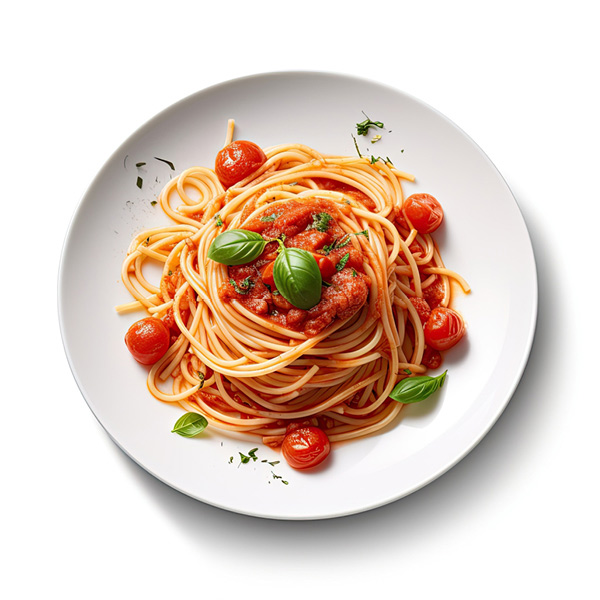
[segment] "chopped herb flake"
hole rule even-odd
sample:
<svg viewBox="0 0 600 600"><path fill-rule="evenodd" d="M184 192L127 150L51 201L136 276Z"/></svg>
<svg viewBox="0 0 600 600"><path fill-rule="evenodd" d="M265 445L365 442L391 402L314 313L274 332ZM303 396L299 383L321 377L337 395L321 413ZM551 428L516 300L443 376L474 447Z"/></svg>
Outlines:
<svg viewBox="0 0 600 600"><path fill-rule="evenodd" d="M350 236L347 234L343 236L339 242L337 238L330 244L323 247L323 251L325 255L329 255L333 250L341 248L347 246L350 241Z"/></svg>
<svg viewBox="0 0 600 600"><path fill-rule="evenodd" d="M325 212L321 212L313 215L313 223L307 228L312 229L316 229L320 232L326 232L328 228L330 222L332 218L329 214Z"/></svg>
<svg viewBox="0 0 600 600"><path fill-rule="evenodd" d="M140 189L142 189L143 183L143 179L139 176L138 175L136 182L137 187Z"/></svg>
<svg viewBox="0 0 600 600"><path fill-rule="evenodd" d="M338 272L342 270L345 266L349 259L350 255L350 253L346 253L340 260L336 265L336 269Z"/></svg>
<svg viewBox="0 0 600 600"><path fill-rule="evenodd" d="M219 227L223 226L223 222L219 214L217 213L214 217L215 220L218 227Z"/></svg>
<svg viewBox="0 0 600 600"><path fill-rule="evenodd" d="M367 118L360 123L356 123L357 133L359 135L366 135L370 127L376 127L381 129L384 128L384 124L380 121L373 121L363 112Z"/></svg>
<svg viewBox="0 0 600 600"><path fill-rule="evenodd" d="M375 143L382 139L382 136L380 135L376 135L371 139L371 143Z"/></svg>
<svg viewBox="0 0 600 600"><path fill-rule="evenodd" d="M202 389L203 386L205 381L205 377L203 373L199 371L197 373L198 378L200 381L198 389Z"/></svg>
<svg viewBox="0 0 600 600"><path fill-rule="evenodd" d="M175 170L174 164L170 161L157 157L153 157L157 160L165 163L172 169L170 170Z"/></svg>
<svg viewBox="0 0 600 600"><path fill-rule="evenodd" d="M352 137L354 141L355 148L359 157L362 158L362 155L359 149L358 144L356 139L353 134Z"/></svg>
<svg viewBox="0 0 600 600"><path fill-rule="evenodd" d="M244 295L248 293L248 292L254 285L254 281L250 277L246 277L238 286L234 279L230 278L229 281L230 285L232 285L237 293Z"/></svg>
<svg viewBox="0 0 600 600"><path fill-rule="evenodd" d="M359 236L362 235L366 237L369 241L369 234L368 230L362 230L362 231L354 233L355 236Z"/></svg>
<svg viewBox="0 0 600 600"><path fill-rule="evenodd" d="M134 165L138 168L139 168L146 165L146 163L144 162L139 162Z"/></svg>

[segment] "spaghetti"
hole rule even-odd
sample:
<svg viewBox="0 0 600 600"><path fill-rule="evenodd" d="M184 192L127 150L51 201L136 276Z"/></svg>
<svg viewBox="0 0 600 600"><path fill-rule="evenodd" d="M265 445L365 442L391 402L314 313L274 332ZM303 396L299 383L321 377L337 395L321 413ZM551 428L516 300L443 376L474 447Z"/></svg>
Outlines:
<svg viewBox="0 0 600 600"><path fill-rule="evenodd" d="M388 426L398 415L404 405L389 398L394 386L404 378L422 374L441 365L441 354L426 343L425 328L430 310L450 304L452 278L468 293L469 287L462 277L445 267L431 233L418 233L404 213L403 181L415 181L413 176L380 159L373 162L364 157L326 156L302 144L285 144L264 149L264 164L226 190L213 168L191 167L167 184L159 196L160 207L175 223L141 232L133 239L122 267L122 279L135 301L116 307L119 312L142 309L167 324L172 340L166 353L149 369L148 388L155 398L201 414L216 428L260 436L266 445L280 445L290 423L309 423L322 429L332 442L360 438ZM308 250L320 264L327 258L320 301L311 309L298 309L280 295L264 272L277 254L278 244ZM258 259L241 266L229 266L208 259L209 249L219 235L232 230L256 231L268 242ZM163 271L158 287L143 274L148 262L159 262ZM233 140L233 124L230 120L225 146Z"/></svg>

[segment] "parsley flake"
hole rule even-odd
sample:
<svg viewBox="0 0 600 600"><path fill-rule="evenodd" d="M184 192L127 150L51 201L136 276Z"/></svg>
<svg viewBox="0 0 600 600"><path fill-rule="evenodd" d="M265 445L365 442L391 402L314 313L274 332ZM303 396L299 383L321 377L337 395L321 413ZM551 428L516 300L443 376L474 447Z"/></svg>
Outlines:
<svg viewBox="0 0 600 600"><path fill-rule="evenodd" d="M350 253L346 253L340 260L336 265L336 269L338 272L342 271L348 261L350 257Z"/></svg>
<svg viewBox="0 0 600 600"><path fill-rule="evenodd" d="M350 236L347 234L338 241L337 237L332 243L321 248L325 255L329 255L332 251L347 246L350 241Z"/></svg>
<svg viewBox="0 0 600 600"><path fill-rule="evenodd" d="M175 170L174 164L170 161L158 157L154 157L156 161L157 160L165 163L172 169L170 170Z"/></svg>
<svg viewBox="0 0 600 600"><path fill-rule="evenodd" d="M205 381L205 377L203 373L199 371L197 373L198 378L200 381L198 389L202 389L203 386Z"/></svg>
<svg viewBox="0 0 600 600"><path fill-rule="evenodd" d="M330 222L332 218L329 214L325 212L321 212L313 215L313 223L307 229L316 229L320 232L326 232L328 228Z"/></svg>
<svg viewBox="0 0 600 600"><path fill-rule="evenodd" d="M233 278L228 279L231 286L232 285L237 293L244 295L248 293L250 289L254 286L254 281L248 276L238 285Z"/></svg>
<svg viewBox="0 0 600 600"><path fill-rule="evenodd" d="M368 131L370 127L376 127L381 129L384 128L384 124L380 121L372 121L363 111L363 114L367 117L366 120L356 124L357 132L358 135L367 135Z"/></svg>

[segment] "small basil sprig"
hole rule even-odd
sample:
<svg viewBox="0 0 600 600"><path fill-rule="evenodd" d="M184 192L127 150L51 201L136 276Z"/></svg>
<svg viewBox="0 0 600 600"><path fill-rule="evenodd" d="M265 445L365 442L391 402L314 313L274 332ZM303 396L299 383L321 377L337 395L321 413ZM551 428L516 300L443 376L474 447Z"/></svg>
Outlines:
<svg viewBox="0 0 600 600"><path fill-rule="evenodd" d="M296 307L302 309L307 310L313 307L320 301L321 295L322 277L317 263L313 255L308 251L297 248L286 248L281 240L278 240L280 245L279 253L273 266L273 276L276 287L283 297Z"/></svg>
<svg viewBox="0 0 600 600"><path fill-rule="evenodd" d="M207 427L208 423L205 417L195 412L188 412L178 419L174 426L172 432L180 435L184 437L193 437L199 434Z"/></svg>
<svg viewBox="0 0 600 600"><path fill-rule="evenodd" d="M241 229L232 229L219 234L212 243L208 252L208 258L225 265L229 266L246 264L258 258L263 251L267 241L258 233Z"/></svg>
<svg viewBox="0 0 600 600"><path fill-rule="evenodd" d="M418 376L406 378L397 384L390 394L392 399L405 404L419 402L427 398L443 386L447 371L443 373L437 377L425 376Z"/></svg>

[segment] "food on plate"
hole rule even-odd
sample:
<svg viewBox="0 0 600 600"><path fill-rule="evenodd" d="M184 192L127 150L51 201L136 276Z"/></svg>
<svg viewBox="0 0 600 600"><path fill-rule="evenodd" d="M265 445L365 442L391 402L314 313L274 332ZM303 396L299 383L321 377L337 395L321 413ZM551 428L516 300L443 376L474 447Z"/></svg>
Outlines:
<svg viewBox="0 0 600 600"><path fill-rule="evenodd" d="M135 301L116 307L122 313L143 309L150 315L133 326L128 346L137 361L150 365L147 388L160 401L179 404L183 410L203 416L210 427L257 436L268 446L279 447L289 464L296 469L313 468L327 459L332 443L364 437L393 423L406 403L421 400L440 388L446 376L431 377L428 372L442 367L444 352L459 342L466 332L461 314L450 308L453 279L467 293L470 288L462 277L445 266L432 234L445 218L441 205L432 195L419 193L405 197L403 185L415 177L396 168L389 159L326 155L297 142L264 148L245 140L233 141L234 123L230 120L224 147L218 151L214 169L200 166L187 169L167 184L159 196L160 206L174 224L142 231L133 239L122 267L122 279ZM150 283L143 268L151 261L161 265L160 283ZM417 379L405 393L398 387L409 379Z"/></svg>

